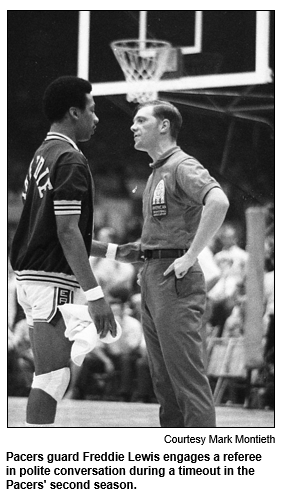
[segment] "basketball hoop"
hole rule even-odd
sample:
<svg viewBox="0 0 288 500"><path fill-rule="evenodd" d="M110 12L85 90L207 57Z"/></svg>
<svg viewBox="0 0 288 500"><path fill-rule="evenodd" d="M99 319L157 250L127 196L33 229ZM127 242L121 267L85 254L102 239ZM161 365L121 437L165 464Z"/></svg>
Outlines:
<svg viewBox="0 0 288 500"><path fill-rule="evenodd" d="M139 89L128 91L127 96L127 101L141 103L156 99L157 97L157 91L153 90L153 86L149 83L159 81L166 69L166 65L172 45L168 42L156 40L146 40L130 39L128 40L113 41L110 45L128 83L137 83L141 82ZM141 83L147 81L147 88Z"/></svg>

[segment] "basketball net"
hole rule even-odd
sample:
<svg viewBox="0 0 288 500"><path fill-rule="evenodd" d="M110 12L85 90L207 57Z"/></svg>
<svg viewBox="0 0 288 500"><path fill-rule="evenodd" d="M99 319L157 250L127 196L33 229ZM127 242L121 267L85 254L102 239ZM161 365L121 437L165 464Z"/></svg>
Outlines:
<svg viewBox="0 0 288 500"><path fill-rule="evenodd" d="M166 65L171 48L171 44L167 42L155 40L147 40L143 41L134 39L122 40L112 42L110 45L128 83L134 83L146 81L149 82L149 89L145 89L145 85L141 85L141 89L128 92L126 97L128 102L134 102L143 103L157 98L157 91L151 89L150 81L154 82L159 81L166 69Z"/></svg>

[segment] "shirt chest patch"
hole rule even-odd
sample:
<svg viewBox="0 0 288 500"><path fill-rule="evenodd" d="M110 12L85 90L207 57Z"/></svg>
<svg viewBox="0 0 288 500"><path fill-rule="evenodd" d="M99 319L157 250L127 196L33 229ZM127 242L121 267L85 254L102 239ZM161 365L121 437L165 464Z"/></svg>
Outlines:
<svg viewBox="0 0 288 500"><path fill-rule="evenodd" d="M166 193L164 180L163 179L158 182L158 183L153 193L152 202L152 213L153 217L162 217L167 215L168 211L166 197Z"/></svg>

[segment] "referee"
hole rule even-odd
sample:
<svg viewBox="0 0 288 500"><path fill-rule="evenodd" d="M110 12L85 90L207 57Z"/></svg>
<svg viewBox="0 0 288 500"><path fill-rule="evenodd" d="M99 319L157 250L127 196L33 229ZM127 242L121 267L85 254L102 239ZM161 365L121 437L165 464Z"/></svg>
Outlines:
<svg viewBox="0 0 288 500"><path fill-rule="evenodd" d="M151 171L143 196L143 227L140 244L135 243L119 246L116 252L116 259L124 261L134 261L142 255L144 263L141 279L142 311L142 321L154 391L160 405L160 426L165 427L216 427L215 410L209 382L204 369L200 330L202 317L205 309L206 295L204 277L197 258L199 254L207 245L222 224L229 206L228 200L218 183L196 159L183 152L177 145L177 137L182 124L182 117L177 108L168 102L162 101L152 101L139 106L135 115L131 129L134 135L135 149L148 153L152 160ZM104 256L104 250L99 243L99 256Z"/></svg>

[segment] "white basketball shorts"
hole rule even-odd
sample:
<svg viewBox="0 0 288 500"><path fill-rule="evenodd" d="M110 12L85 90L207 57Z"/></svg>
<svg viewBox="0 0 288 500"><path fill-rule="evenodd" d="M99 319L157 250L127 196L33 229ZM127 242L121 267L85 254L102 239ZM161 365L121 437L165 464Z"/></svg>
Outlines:
<svg viewBox="0 0 288 500"><path fill-rule="evenodd" d="M58 306L66 303L83 304L88 304L82 289L76 288L74 290L70 290L49 285L37 284L31 284L17 283L17 294L18 300L24 311L26 316L28 326L33 327L34 322L51 322L57 313Z"/></svg>

